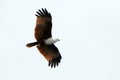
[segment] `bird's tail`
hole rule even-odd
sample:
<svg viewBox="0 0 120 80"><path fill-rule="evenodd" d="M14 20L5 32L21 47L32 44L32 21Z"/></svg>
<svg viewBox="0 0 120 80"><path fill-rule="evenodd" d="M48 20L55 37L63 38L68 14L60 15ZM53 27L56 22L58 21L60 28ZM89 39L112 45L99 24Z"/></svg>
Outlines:
<svg viewBox="0 0 120 80"><path fill-rule="evenodd" d="M38 42L34 42L26 44L27 47L32 47L40 43Z"/></svg>

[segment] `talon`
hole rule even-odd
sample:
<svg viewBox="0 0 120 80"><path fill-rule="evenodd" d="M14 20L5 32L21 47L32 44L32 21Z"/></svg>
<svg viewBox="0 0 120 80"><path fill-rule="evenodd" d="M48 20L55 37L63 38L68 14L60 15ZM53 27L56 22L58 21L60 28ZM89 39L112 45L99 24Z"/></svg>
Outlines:
<svg viewBox="0 0 120 80"><path fill-rule="evenodd" d="M40 43L36 46L39 47L40 47Z"/></svg>

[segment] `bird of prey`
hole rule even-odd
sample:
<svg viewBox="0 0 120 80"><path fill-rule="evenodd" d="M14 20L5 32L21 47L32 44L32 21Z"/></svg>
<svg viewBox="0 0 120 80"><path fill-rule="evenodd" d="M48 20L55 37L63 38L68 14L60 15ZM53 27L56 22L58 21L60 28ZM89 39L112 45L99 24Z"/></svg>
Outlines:
<svg viewBox="0 0 120 80"><path fill-rule="evenodd" d="M60 41L60 40L56 38L54 39L53 40L51 31L52 27L52 17L50 13L51 12L48 12L46 8L42 8L40 11L40 8L37 12L36 10L36 25L34 34L36 41L37 42L34 42L26 44L27 47L31 47L36 46L38 50L45 58L48 62L48 66L52 67L50 68L54 67L55 68L60 62L62 58L60 53L58 49L54 44L55 42Z"/></svg>

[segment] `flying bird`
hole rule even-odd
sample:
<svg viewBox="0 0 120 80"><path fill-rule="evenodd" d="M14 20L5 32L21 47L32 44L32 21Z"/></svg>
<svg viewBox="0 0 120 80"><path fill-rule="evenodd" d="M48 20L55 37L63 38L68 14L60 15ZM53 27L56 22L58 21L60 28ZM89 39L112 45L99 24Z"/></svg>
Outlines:
<svg viewBox="0 0 120 80"><path fill-rule="evenodd" d="M42 8L40 11L40 8L37 12L36 10L36 26L34 32L35 30L34 34L36 41L37 42L34 42L26 44L27 47L31 47L36 46L38 50L45 58L48 62L48 66L52 67L50 68L54 67L55 68L60 62L62 58L60 53L58 49L54 44L55 43L58 41L60 41L60 40L56 38L54 40L52 37L52 32L51 34L52 26L52 17L50 13L48 12L46 8Z"/></svg>

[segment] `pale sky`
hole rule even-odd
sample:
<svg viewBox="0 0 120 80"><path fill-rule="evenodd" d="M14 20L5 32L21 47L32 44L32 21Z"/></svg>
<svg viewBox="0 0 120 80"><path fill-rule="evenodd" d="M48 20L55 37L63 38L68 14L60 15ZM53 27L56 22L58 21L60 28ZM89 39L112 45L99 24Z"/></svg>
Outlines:
<svg viewBox="0 0 120 80"><path fill-rule="evenodd" d="M1 39L0 44L0 80L120 80L120 0L0 0L0 35ZM58 38L61 40L55 44L59 49L62 56L62 60L58 67L52 69L48 67L48 63L42 55L38 51L35 47L31 48L27 48L24 44L35 41L34 34L35 21L36 19L35 14L37 10L42 8L46 8L52 15L53 25L52 33L54 38Z"/></svg>

